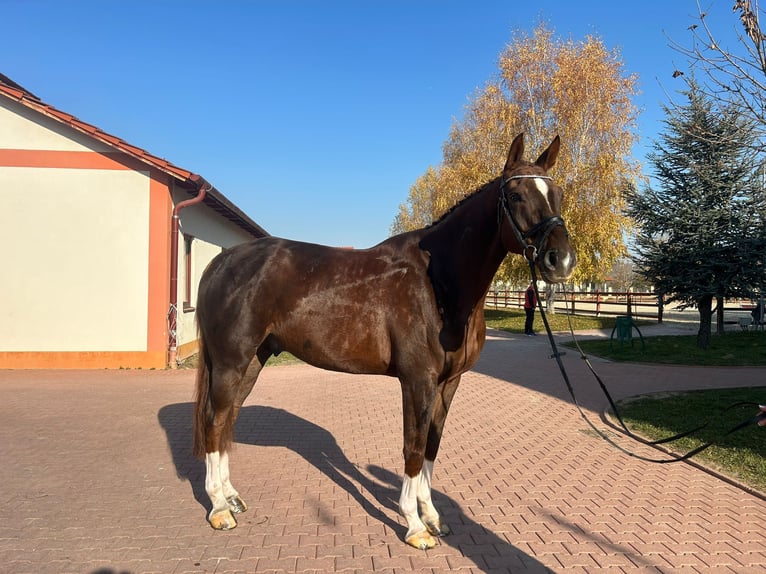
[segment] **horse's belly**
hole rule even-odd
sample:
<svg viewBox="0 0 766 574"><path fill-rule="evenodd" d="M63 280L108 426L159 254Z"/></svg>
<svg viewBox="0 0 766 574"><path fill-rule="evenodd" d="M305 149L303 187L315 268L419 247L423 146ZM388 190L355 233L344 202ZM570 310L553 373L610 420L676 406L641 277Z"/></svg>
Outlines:
<svg viewBox="0 0 766 574"><path fill-rule="evenodd" d="M339 343L336 338L321 341L316 339L306 338L298 345L285 345L286 349L300 359L314 366L325 369L344 372L362 374L385 374L389 373L390 356L385 353L376 344L363 348L358 344L351 344Z"/></svg>
<svg viewBox="0 0 766 574"><path fill-rule="evenodd" d="M391 346L390 337L382 321L373 314L356 314L352 316L340 315L316 309L303 315L295 314L273 334L279 343L280 347L306 362L321 368L351 373L386 374L389 370L391 358Z"/></svg>

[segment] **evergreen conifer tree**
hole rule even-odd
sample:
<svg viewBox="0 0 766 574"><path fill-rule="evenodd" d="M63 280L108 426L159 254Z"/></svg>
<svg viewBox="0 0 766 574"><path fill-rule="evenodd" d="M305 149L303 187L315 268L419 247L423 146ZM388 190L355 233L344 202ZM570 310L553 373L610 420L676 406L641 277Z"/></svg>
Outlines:
<svg viewBox="0 0 766 574"><path fill-rule="evenodd" d="M712 100L701 91L692 78L683 94L688 101L683 105L664 108L666 128L648 156L656 186L648 185L640 192L631 189L627 195L628 214L638 223L635 260L638 274L654 284L657 292L669 296L667 302L678 301L684 306L697 306L700 318L697 345L705 349L709 345L712 327L713 299L718 301L718 333L723 332L723 299L729 297L749 295L763 286L766 251L766 194L764 190L763 165L758 166L754 131L746 119L729 108L719 109Z"/></svg>

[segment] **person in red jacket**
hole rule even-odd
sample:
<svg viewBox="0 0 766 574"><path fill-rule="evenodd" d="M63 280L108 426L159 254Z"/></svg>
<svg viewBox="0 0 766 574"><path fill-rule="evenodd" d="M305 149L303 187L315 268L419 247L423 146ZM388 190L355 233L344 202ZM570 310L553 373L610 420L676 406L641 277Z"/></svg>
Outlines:
<svg viewBox="0 0 766 574"><path fill-rule="evenodd" d="M536 334L533 330L534 315L537 302L536 294L533 282L530 282L528 289L526 291L525 296L524 307L526 315L525 326L525 335L530 336L536 336Z"/></svg>

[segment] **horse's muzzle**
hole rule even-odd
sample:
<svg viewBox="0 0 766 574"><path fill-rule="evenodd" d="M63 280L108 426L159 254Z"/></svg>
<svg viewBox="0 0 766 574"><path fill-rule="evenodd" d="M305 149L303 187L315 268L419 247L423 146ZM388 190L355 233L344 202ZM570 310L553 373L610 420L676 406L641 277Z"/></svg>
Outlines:
<svg viewBox="0 0 766 574"><path fill-rule="evenodd" d="M571 248L564 249L550 248L544 251L538 263L542 275L546 282L551 283L558 283L566 281L571 276L576 264L576 256L574 252Z"/></svg>

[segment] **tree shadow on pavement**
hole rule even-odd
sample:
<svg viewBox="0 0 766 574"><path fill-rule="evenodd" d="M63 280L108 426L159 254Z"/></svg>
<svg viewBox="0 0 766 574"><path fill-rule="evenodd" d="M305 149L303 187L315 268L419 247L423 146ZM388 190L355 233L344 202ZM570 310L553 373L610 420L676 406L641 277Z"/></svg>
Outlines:
<svg viewBox="0 0 766 574"><path fill-rule="evenodd" d="M365 512L394 531L403 545L406 527L388 516L382 509L397 512L402 477L380 466L368 465L364 473L347 457L332 434L322 427L282 409L258 405L242 407L235 429L235 442L255 446L287 448L300 456L326 476L358 502ZM434 489L433 501L455 533L440 539L441 543L456 548L480 569L499 569L514 572L552 572L547 567L467 516L456 501ZM159 411L158 418L166 434L178 477L189 481L195 497L207 510L210 506L204 487L205 465L193 457L191 448L193 403L179 403L165 406Z"/></svg>

